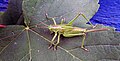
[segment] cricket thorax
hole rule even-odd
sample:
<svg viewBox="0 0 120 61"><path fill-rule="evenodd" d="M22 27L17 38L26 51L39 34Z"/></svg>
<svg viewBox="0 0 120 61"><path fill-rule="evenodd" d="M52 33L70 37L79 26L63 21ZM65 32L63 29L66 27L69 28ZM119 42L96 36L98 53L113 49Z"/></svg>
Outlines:
<svg viewBox="0 0 120 61"><path fill-rule="evenodd" d="M49 30L54 32L55 31L62 31L63 28L59 25L50 25L49 28Z"/></svg>

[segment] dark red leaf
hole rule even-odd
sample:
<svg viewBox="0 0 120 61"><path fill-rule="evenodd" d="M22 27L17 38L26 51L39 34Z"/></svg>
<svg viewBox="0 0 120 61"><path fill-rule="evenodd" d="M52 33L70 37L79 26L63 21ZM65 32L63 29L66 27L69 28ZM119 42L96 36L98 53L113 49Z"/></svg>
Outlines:
<svg viewBox="0 0 120 61"><path fill-rule="evenodd" d="M0 28L5 28L7 26L5 25L1 25L0 23Z"/></svg>

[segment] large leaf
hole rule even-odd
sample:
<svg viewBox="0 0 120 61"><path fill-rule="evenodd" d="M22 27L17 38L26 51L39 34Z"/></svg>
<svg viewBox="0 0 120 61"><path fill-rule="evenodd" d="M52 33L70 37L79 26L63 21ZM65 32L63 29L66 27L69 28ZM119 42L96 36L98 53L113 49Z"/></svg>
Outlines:
<svg viewBox="0 0 120 61"><path fill-rule="evenodd" d="M56 23L60 23L61 19L60 21L61 17L66 19L65 23L66 21L67 23L77 15L80 13L83 13L88 19L92 18L92 17L98 9L99 5L98 4L98 0L92 0L94 1L88 0L78 0L74 1L70 0L63 0L65 1L61 0L56 0L58 1L52 0L36 0L32 1L34 0L31 0L27 1L29 0L24 0L23 9L26 11L24 12L28 14L25 15L27 15L33 18L33 17L38 19L36 20L37 19L32 19L31 24L35 24L41 21L45 21L46 20L45 13L46 13L51 17L57 17L56 21L58 22ZM89 25L85 24L87 21L81 16L77 19L80 19L74 22L77 26L85 27Z"/></svg>
<svg viewBox="0 0 120 61"><path fill-rule="evenodd" d="M11 26L7 29L12 30L12 31L2 30L0 35L4 35L0 37L1 41L0 46L3 45L2 46L0 52L0 61L42 61L115 61L119 60L119 53L120 55L119 48L120 50L119 41L120 37L119 33L115 32L112 30L108 31L96 32L92 33L88 33L85 42L85 47L90 51L88 52L84 51L83 49L79 48L81 44L82 37L81 36L68 38L61 36L61 40L59 45L57 51L53 51L52 49L47 49L53 36L54 35L49 33L51 32L49 30L45 28L40 28L43 26L42 22L45 21L46 21L45 14L46 13L48 13L50 17L58 16L56 19L57 23L60 23L61 16L66 18L65 24L66 23L67 23L73 18L80 12L81 12L86 15L87 18L89 19L94 15L98 8L98 0L75 0L77 1L67 0L62 1L60 0L24 0L23 9L25 17L25 23L26 23L28 27L24 28L19 26L18 29L14 28L10 28ZM84 20L86 19L79 17L78 20L75 21L73 25L75 26L82 27L88 27L90 26L84 23L88 22ZM49 25L50 25L52 21L50 21L46 23ZM10 42L6 43L5 44L3 43L8 40L10 40ZM99 26L96 28L101 28L105 26ZM37 25L35 24L39 25L37 27L33 27ZM6 31L5 33L2 33L2 31ZM33 19L36 18L38 19ZM15 33L15 37L14 35Z"/></svg>

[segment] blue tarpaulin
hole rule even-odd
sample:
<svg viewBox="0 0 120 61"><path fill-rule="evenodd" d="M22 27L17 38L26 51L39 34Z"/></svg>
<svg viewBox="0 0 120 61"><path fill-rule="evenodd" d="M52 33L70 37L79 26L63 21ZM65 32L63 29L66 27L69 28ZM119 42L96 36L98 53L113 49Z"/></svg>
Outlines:
<svg viewBox="0 0 120 61"><path fill-rule="evenodd" d="M95 24L102 24L108 26L114 27L116 30L116 31L120 31L120 0L100 0L99 2L100 6L98 11L93 17L91 20L92 23Z"/></svg>
<svg viewBox="0 0 120 61"><path fill-rule="evenodd" d="M5 11L7 9L8 1L9 0L0 0L0 11Z"/></svg>

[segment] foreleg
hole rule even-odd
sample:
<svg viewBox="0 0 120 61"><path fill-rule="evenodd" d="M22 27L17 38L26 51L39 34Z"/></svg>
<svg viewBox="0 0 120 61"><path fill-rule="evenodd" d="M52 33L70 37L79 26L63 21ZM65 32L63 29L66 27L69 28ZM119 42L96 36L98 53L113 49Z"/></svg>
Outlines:
<svg viewBox="0 0 120 61"><path fill-rule="evenodd" d="M53 46L55 38L56 38L57 34L57 32L55 32L55 34L51 41L51 43L49 47L47 48L49 49Z"/></svg>

